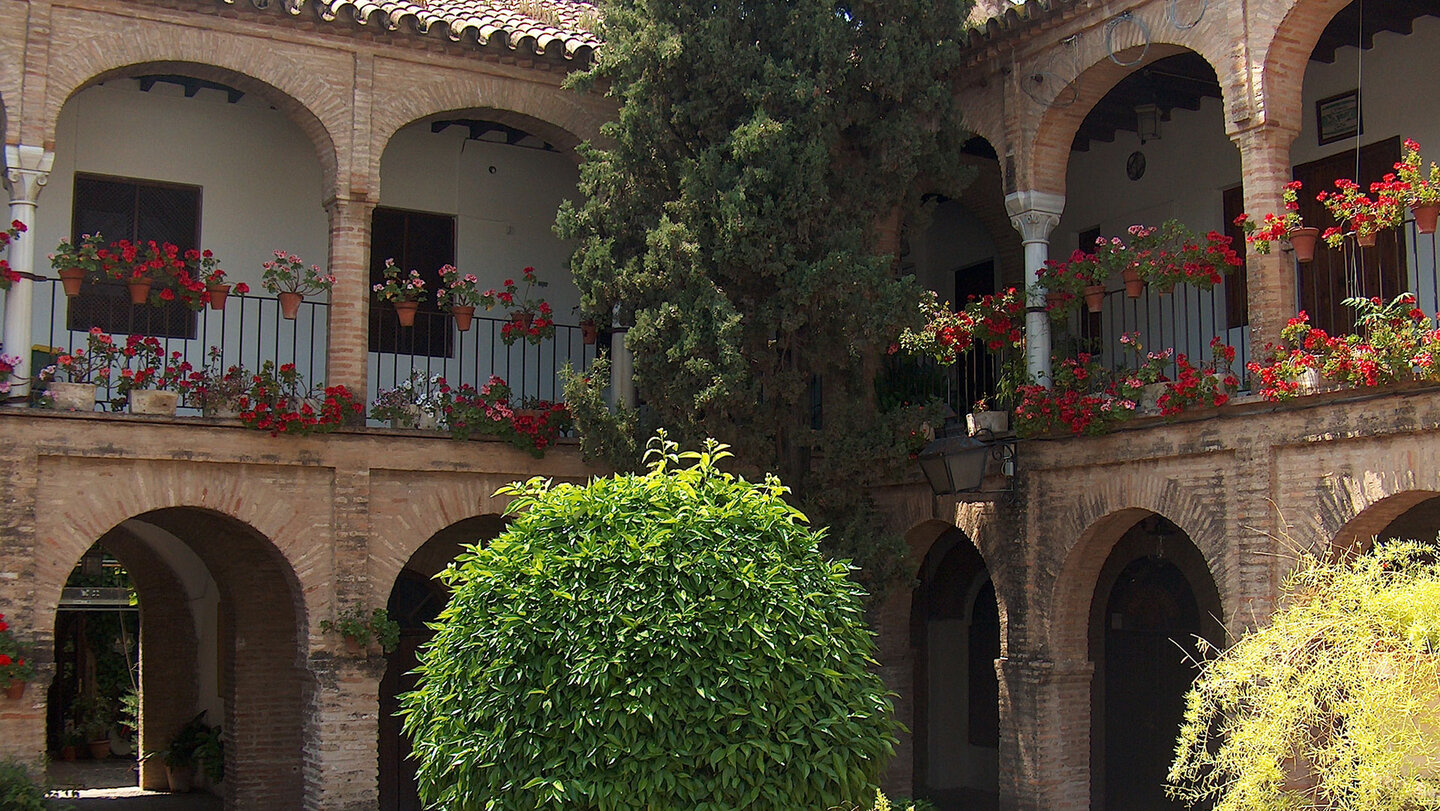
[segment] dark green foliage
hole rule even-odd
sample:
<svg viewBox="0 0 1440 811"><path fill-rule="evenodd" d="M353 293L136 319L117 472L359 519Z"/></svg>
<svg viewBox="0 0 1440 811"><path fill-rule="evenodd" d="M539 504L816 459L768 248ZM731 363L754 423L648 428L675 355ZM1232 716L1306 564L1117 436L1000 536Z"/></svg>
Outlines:
<svg viewBox="0 0 1440 811"><path fill-rule="evenodd" d="M860 593L842 564L825 561L803 516L783 501L785 490L773 476L757 486L716 470L723 448L679 455L671 442L652 449L650 473L603 478L583 487L535 480L508 489L517 518L486 548L471 548L442 576L454 591L420 660L418 689L402 697L405 733L413 740L422 798L447 811L545 809L576 811L735 811L818 811L874 798L873 781L892 754L897 729L883 684L872 670L872 635L863 624Z"/></svg>
<svg viewBox="0 0 1440 811"><path fill-rule="evenodd" d="M919 312L920 290L911 277L896 276L894 257L881 254L880 233L918 206L923 192L953 194L964 185L958 151L965 138L951 92L962 55L957 43L969 0L928 0L751 2L746 0L611 0L603 3L605 43L597 65L575 79L578 86L603 85L620 103L618 119L605 127L606 146L582 146L581 204L563 206L557 225L562 236L579 240L571 265L586 310L608 313L617 305L635 356L637 384L656 421L688 441L711 435L731 444L749 466L780 472L807 510L837 538L876 518L832 515L815 497L811 471L828 464L830 443L860 422L831 419L835 403L853 403L876 412L873 383L880 353ZM868 476L828 496L845 505L862 504ZM577 412L582 431L606 433L604 412ZM823 429L813 428L812 398L818 381L825 408ZM871 542L893 550L891 540L850 538L847 547Z"/></svg>
<svg viewBox="0 0 1440 811"><path fill-rule="evenodd" d="M54 806L47 802L43 786L33 780L24 766L13 761L0 761L0 808L4 811L50 811Z"/></svg>

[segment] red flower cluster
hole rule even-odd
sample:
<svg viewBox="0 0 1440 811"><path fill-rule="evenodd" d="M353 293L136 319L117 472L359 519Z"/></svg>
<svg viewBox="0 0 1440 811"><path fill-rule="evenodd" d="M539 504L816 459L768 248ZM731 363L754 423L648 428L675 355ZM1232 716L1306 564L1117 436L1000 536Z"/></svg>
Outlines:
<svg viewBox="0 0 1440 811"><path fill-rule="evenodd" d="M922 308L927 320L918 331L907 329L902 333L895 349L928 356L943 364L952 364L965 352L977 346L994 352L1021 347L1024 338L1025 296L1014 287L1003 292L970 299L962 310L952 313L932 296Z"/></svg>
<svg viewBox="0 0 1440 811"><path fill-rule="evenodd" d="M95 252L104 274L121 281L148 280L157 286L151 294L151 302L180 300L191 308L198 309L209 302L210 296L206 288L207 283L222 283L225 272L216 267L217 261L211 252L192 249L183 252L173 243L139 242L121 240Z"/></svg>
<svg viewBox="0 0 1440 811"><path fill-rule="evenodd" d="M0 231L0 250L7 248L13 240L18 238L19 234L26 232L27 228L25 224L18 220L14 220L8 229ZM0 290L8 290L14 282L18 281L22 278L19 272L13 270L7 260L0 259Z"/></svg>
<svg viewBox="0 0 1440 811"><path fill-rule="evenodd" d="M473 433L500 437L538 457L573 423L567 404L527 398L519 407L511 403L512 392L507 383L493 374L478 390L467 383L453 389L443 378L436 381L439 390L441 415L453 438L467 440Z"/></svg>
<svg viewBox="0 0 1440 811"><path fill-rule="evenodd" d="M329 386L314 394L307 388L293 363L282 364L277 368L273 362L266 361L259 372L252 377L249 387L238 399L239 417L246 426L268 431L274 436L281 434L302 434L333 431L353 415L364 414L363 404L355 399L345 386Z"/></svg>

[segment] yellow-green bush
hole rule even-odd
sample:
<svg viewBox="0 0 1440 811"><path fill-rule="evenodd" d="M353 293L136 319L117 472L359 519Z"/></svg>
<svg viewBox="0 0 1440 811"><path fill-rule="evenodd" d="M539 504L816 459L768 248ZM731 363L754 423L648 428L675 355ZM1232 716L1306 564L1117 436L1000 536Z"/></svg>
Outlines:
<svg viewBox="0 0 1440 811"><path fill-rule="evenodd" d="M1321 808L1331 811L1408 811L1440 807L1440 641L1440 569L1433 548L1406 542L1343 563L1307 559L1287 583L1281 606L1270 622L1208 661L1187 700L1186 714L1169 777L1172 795L1189 803L1212 802L1215 811L1274 811Z"/></svg>

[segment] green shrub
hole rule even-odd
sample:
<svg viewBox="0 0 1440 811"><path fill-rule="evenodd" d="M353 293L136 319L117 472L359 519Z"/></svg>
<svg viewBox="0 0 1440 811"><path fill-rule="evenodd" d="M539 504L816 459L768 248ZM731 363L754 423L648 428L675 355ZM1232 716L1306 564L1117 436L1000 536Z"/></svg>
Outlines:
<svg viewBox="0 0 1440 811"><path fill-rule="evenodd" d="M1332 811L1406 811L1436 808L1440 784L1440 648L1437 644L1436 611L1440 611L1440 568L1434 561L1435 549L1407 542L1346 562L1307 561L1286 585L1282 607L1269 622L1206 663L1190 695L1170 777L1172 795L1190 804L1213 804L1214 811L1275 811L1316 808Z"/></svg>
<svg viewBox="0 0 1440 811"><path fill-rule="evenodd" d="M872 667L873 636L863 623L860 592L842 563L826 561L816 549L820 537L783 498L786 491L774 477L755 485L715 469L727 453L712 441L704 453L679 453L662 436L651 444L649 473L608 477L580 486L535 480L501 490L513 497L514 523L485 548L472 548L442 575L454 593L420 659L418 689L401 697L405 731L413 741L424 802L453 811L555 808L582 811L826 809L867 801L895 743L889 698Z"/></svg>
<svg viewBox="0 0 1440 811"><path fill-rule="evenodd" d="M0 761L0 809L7 811L47 811L51 808L47 803L44 788L33 780L24 766L13 761Z"/></svg>

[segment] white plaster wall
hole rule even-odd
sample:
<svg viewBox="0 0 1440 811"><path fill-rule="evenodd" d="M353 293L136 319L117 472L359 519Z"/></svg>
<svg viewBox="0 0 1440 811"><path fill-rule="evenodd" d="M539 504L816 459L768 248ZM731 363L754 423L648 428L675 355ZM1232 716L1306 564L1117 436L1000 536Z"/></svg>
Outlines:
<svg viewBox="0 0 1440 811"><path fill-rule="evenodd" d="M577 198L578 169L571 155L468 138L467 128L454 126L433 134L427 121L397 131L381 157L381 206L450 215L456 217L456 266L460 271L477 275L481 288L500 288L506 279L518 279L524 267L533 266L545 287L531 293L550 302L558 325L577 324L579 295L567 268L573 244L559 239L553 231L556 211L563 200ZM371 391L404 379L412 368L429 375L442 374L452 381L478 383L491 369L527 394L559 400L560 388L556 372L567 362L581 368L586 351L575 333L559 330L555 339L533 347L520 340L509 349L491 335L491 326L479 320L469 334L454 333L467 356L448 359L371 354ZM505 318L503 307L476 317ZM486 359L477 371L475 355Z"/></svg>
<svg viewBox="0 0 1440 811"><path fill-rule="evenodd" d="M996 279L1000 278L999 256L993 241L984 226L961 204L951 201L939 205L934 212L929 225L924 232L910 240L911 254L905 259L913 265L913 272L921 285L936 292L942 300L960 306L963 302L955 302L955 271L989 260L995 261Z"/></svg>

